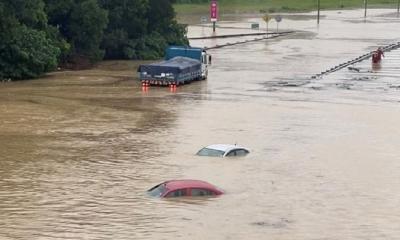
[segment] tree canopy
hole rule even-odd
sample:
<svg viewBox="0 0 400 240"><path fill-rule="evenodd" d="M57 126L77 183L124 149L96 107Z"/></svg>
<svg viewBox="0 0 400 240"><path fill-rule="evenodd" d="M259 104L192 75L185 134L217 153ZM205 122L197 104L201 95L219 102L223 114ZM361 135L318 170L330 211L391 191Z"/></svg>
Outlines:
<svg viewBox="0 0 400 240"><path fill-rule="evenodd" d="M171 0L0 0L0 80L9 78L14 79L34 78L54 69L58 65L68 66L75 65L81 65L85 62L92 63L102 59L154 59L162 57L165 47L170 44L188 44L185 27L178 24L175 19L175 13L172 7Z"/></svg>

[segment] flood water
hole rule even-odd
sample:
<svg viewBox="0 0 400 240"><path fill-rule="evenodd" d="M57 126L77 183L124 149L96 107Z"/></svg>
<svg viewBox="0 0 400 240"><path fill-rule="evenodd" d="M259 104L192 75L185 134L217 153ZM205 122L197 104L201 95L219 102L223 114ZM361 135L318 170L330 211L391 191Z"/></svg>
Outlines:
<svg viewBox="0 0 400 240"><path fill-rule="evenodd" d="M397 239L400 234L400 127L400 50L389 52L379 68L372 68L369 60L357 64L360 74L345 69L319 79L310 79L313 75L386 44L399 42L400 19L390 10L371 10L369 19L364 22L362 10L324 12L319 28L309 13L288 19L285 15L279 29L293 29L299 32L280 38L212 50L213 61L208 80L180 87L175 93L166 88L153 88L143 93L135 76L138 62L105 62L92 70L76 72L58 72L37 80L0 84L0 240L29 239L266 239L298 240L371 239ZM165 179L206 179L226 192L219 198L167 200L154 199L145 194L147 189ZM212 143L237 143L251 149L251 154L244 158L226 159L193 156L199 148ZM239 21L221 22L218 34L249 31L244 29L259 18L243 18ZM212 30L208 27L194 26L189 28L189 36L210 35ZM233 39L192 41L193 46L213 46Z"/></svg>

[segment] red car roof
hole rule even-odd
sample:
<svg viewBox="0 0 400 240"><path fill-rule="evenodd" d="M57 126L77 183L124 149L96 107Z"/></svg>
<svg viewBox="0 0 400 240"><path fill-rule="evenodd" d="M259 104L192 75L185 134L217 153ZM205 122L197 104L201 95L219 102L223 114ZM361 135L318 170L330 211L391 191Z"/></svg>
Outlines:
<svg viewBox="0 0 400 240"><path fill-rule="evenodd" d="M167 189L172 190L187 188L198 188L209 189L214 191L218 193L219 192L223 193L220 190L211 184L204 181L198 180L171 180L165 182L165 185Z"/></svg>

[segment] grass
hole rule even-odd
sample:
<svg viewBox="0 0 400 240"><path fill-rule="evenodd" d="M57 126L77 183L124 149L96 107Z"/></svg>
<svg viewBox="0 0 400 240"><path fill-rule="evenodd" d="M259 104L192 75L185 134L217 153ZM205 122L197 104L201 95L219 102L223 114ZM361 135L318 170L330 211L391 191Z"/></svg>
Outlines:
<svg viewBox="0 0 400 240"><path fill-rule="evenodd" d="M317 0L219 0L219 5L220 13L224 14L229 13L263 13L286 12L299 12L316 10L317 6ZM364 0L321 0L321 9L332 9L355 8L364 8ZM199 4L175 4L174 7L178 15L197 14L209 13L209 3L201 3ZM397 7L398 0L368 0L368 7Z"/></svg>

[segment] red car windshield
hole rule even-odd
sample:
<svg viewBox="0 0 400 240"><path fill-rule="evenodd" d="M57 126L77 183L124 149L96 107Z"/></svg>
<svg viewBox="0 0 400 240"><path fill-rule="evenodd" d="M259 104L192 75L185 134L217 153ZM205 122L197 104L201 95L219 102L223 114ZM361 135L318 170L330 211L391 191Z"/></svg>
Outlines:
<svg viewBox="0 0 400 240"><path fill-rule="evenodd" d="M161 197L162 195L166 190L166 188L165 183L161 183L163 184L160 184L148 190L148 192L151 196L156 197Z"/></svg>

